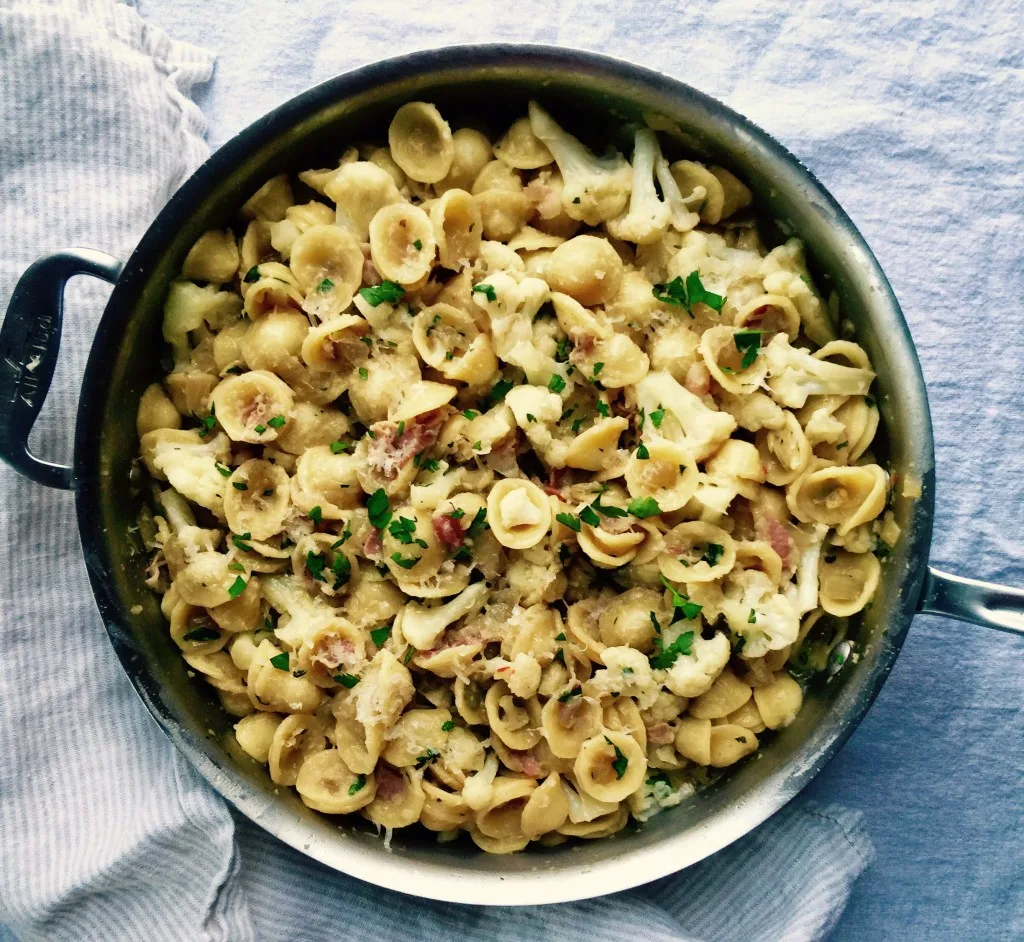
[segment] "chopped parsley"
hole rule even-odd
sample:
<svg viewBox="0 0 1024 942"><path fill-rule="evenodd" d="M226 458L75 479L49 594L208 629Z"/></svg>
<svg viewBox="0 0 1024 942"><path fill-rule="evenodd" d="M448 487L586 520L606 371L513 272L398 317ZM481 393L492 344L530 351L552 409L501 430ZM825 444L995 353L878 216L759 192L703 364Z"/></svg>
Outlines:
<svg viewBox="0 0 1024 942"><path fill-rule="evenodd" d="M412 242L414 247L417 251L422 250L423 247L421 239L417 239Z"/></svg>
<svg viewBox="0 0 1024 942"><path fill-rule="evenodd" d="M369 521L376 528L382 530L387 526L392 516L387 495L383 488L379 488L370 496L367 506Z"/></svg>
<svg viewBox="0 0 1024 942"><path fill-rule="evenodd" d="M603 362L596 362L593 367L593 375L594 377L598 376L603 369L605 365Z"/></svg>
<svg viewBox="0 0 1024 942"><path fill-rule="evenodd" d="M564 632L561 632L555 636L555 641L563 641L567 640Z"/></svg>
<svg viewBox="0 0 1024 942"><path fill-rule="evenodd" d="M353 796L363 789L367 780L367 776L364 774L358 774L354 782L349 787L348 792L349 796Z"/></svg>
<svg viewBox="0 0 1024 942"><path fill-rule="evenodd" d="M723 545L715 543L708 543L704 553L700 559L706 563L712 568L716 566L720 560L724 552Z"/></svg>
<svg viewBox="0 0 1024 942"><path fill-rule="evenodd" d="M478 440L473 442L471 446L473 450L478 452L482 450L482 441Z"/></svg>
<svg viewBox="0 0 1024 942"><path fill-rule="evenodd" d="M577 533L581 531L581 521L571 514L562 512L555 515L555 519L560 523Z"/></svg>
<svg viewBox="0 0 1024 942"><path fill-rule="evenodd" d="M548 381L547 388L556 393L561 393L566 387L566 382L564 378L557 374L553 374Z"/></svg>
<svg viewBox="0 0 1024 942"><path fill-rule="evenodd" d="M320 293L326 293L334 287L334 282L329 278L324 278L318 285L316 290Z"/></svg>
<svg viewBox="0 0 1024 942"><path fill-rule="evenodd" d="M322 521L322 509L319 505L315 505L309 512L309 517L315 524L319 525Z"/></svg>
<svg viewBox="0 0 1024 942"><path fill-rule="evenodd" d="M535 416L533 414L527 413L526 416L528 423L534 423L537 421Z"/></svg>
<svg viewBox="0 0 1024 942"><path fill-rule="evenodd" d="M635 454L638 460L648 460L650 456L647 447L641 442L638 447Z"/></svg>
<svg viewBox="0 0 1024 942"><path fill-rule="evenodd" d="M247 583L241 576L236 576L235 580L228 589L228 594L231 599L235 599L245 590Z"/></svg>
<svg viewBox="0 0 1024 942"><path fill-rule="evenodd" d="M254 431L261 436L266 430L266 426L263 424L259 424L254 427Z"/></svg>
<svg viewBox="0 0 1024 942"><path fill-rule="evenodd" d="M420 538L414 537L417 522L413 519L400 517L396 520L391 520L388 529L389 533L402 545L410 545L414 543L425 549L428 548L428 543Z"/></svg>
<svg viewBox="0 0 1024 942"><path fill-rule="evenodd" d="M243 482L232 482L232 487L239 491L247 491L248 487L247 483Z"/></svg>
<svg viewBox="0 0 1024 942"><path fill-rule="evenodd" d="M441 730L444 732L449 732L454 729L456 724L453 720L447 720L441 724Z"/></svg>
<svg viewBox="0 0 1024 942"><path fill-rule="evenodd" d="M440 466L438 459L428 459L421 462L420 466L422 470L429 472L435 472L439 470Z"/></svg>
<svg viewBox="0 0 1024 942"><path fill-rule="evenodd" d="M600 519L592 507L588 505L581 510L578 516L582 522L587 524L592 527L598 527L600 524Z"/></svg>
<svg viewBox="0 0 1024 942"><path fill-rule="evenodd" d="M652 411L649 415L652 423L656 429L660 429L665 415L665 409L659 406L657 410Z"/></svg>
<svg viewBox="0 0 1024 942"><path fill-rule="evenodd" d="M416 757L415 769L421 769L427 765L435 761L440 755L438 751L432 748L427 748L424 753Z"/></svg>
<svg viewBox="0 0 1024 942"><path fill-rule="evenodd" d="M341 673L333 677L334 681L349 689L351 689L357 685L360 681L360 677L347 673Z"/></svg>
<svg viewBox="0 0 1024 942"><path fill-rule="evenodd" d="M373 642L378 648L382 647L384 643L390 635L392 630L392 625L389 624L370 631L370 635Z"/></svg>
<svg viewBox="0 0 1024 942"><path fill-rule="evenodd" d="M218 640L221 636L219 630L204 626L199 626L186 633L183 637L184 640L195 642L205 642Z"/></svg>
<svg viewBox="0 0 1024 942"><path fill-rule="evenodd" d="M421 557L404 557L398 552L391 554L390 558L400 567L405 570L409 570L415 566L420 560Z"/></svg>
<svg viewBox="0 0 1024 942"><path fill-rule="evenodd" d="M476 418L480 414L476 410L470 409L466 409L461 413L466 419L471 421Z"/></svg>
<svg viewBox="0 0 1024 942"><path fill-rule="evenodd" d="M360 289L359 293L370 305L375 307L382 303L393 303L402 299L405 294L404 288L396 282L385 280L378 285Z"/></svg>
<svg viewBox="0 0 1024 942"><path fill-rule="evenodd" d="M246 283L252 284L259 280L261 276L258 266L252 266L246 273L243 280Z"/></svg>
<svg viewBox="0 0 1024 942"><path fill-rule="evenodd" d="M680 655L690 655L692 648L692 642L695 634L692 630L681 633L670 645L666 646L661 636L657 634L654 640L655 649L657 653L649 658L651 667L657 669L670 669Z"/></svg>
<svg viewBox="0 0 1024 942"><path fill-rule="evenodd" d="M359 367L358 372L360 379L364 381L368 379L368 370L364 367Z"/></svg>
<svg viewBox="0 0 1024 942"><path fill-rule="evenodd" d="M245 569L244 565L239 562L235 561L228 565L228 570L244 573Z"/></svg>
<svg viewBox="0 0 1024 942"><path fill-rule="evenodd" d="M609 737L605 736L606 742L613 747L615 758L611 764L616 773L616 778L621 779L624 775L628 766L628 759L622 752L617 745L615 745Z"/></svg>
<svg viewBox="0 0 1024 942"><path fill-rule="evenodd" d="M318 581L325 581L323 577L323 573L326 561L323 555L309 550L306 555L306 567L312 578Z"/></svg>
<svg viewBox="0 0 1024 942"><path fill-rule="evenodd" d="M737 351L742 354L740 368L745 370L753 365L760 349L762 332L758 330L745 330L734 333L734 341Z"/></svg>
<svg viewBox="0 0 1024 942"><path fill-rule="evenodd" d="M756 624L757 620L756 610L751 607L747 620L747 624Z"/></svg>
<svg viewBox="0 0 1024 942"><path fill-rule="evenodd" d="M661 513L661 509L656 499L652 497L640 497L631 501L627 509L630 514L640 519L645 519L649 517L655 516Z"/></svg>
<svg viewBox="0 0 1024 942"><path fill-rule="evenodd" d="M676 611L681 613L683 618L687 620L693 620L702 610L703 606L690 601L688 597L678 592L665 577L661 574L660 579L663 584L671 593L673 607ZM673 622L678 619L674 612Z"/></svg>
<svg viewBox="0 0 1024 942"><path fill-rule="evenodd" d="M351 443L337 440L330 444L330 449L333 454L340 454L352 447Z"/></svg>
<svg viewBox="0 0 1024 942"><path fill-rule="evenodd" d="M245 552L251 552L252 548L250 544L245 541L251 540L251 535L248 531L244 533L236 535L232 535L232 543L238 550Z"/></svg>
<svg viewBox="0 0 1024 942"><path fill-rule="evenodd" d="M289 671L289 652L283 652L270 659L270 664L278 670Z"/></svg>
<svg viewBox="0 0 1024 942"><path fill-rule="evenodd" d="M489 302L496 302L496 291L492 285L484 283L476 284L472 289L472 293L483 293Z"/></svg>
<svg viewBox="0 0 1024 942"><path fill-rule="evenodd" d="M334 582L332 588L336 590L347 584L351 577L351 561L344 553L336 555L332 563L331 570L334 576Z"/></svg>
<svg viewBox="0 0 1024 942"><path fill-rule="evenodd" d="M508 392L512 389L514 384L511 382L503 379L498 381L490 391L487 396L488 402L492 405L504 400Z"/></svg>
<svg viewBox="0 0 1024 942"><path fill-rule="evenodd" d="M684 308L692 318L694 304L703 303L717 312L721 312L725 298L709 291L703 286L698 271L694 270L686 277L685 282L678 276L667 283L653 286L653 294L659 301Z"/></svg>
<svg viewBox="0 0 1024 942"><path fill-rule="evenodd" d="M482 532L486 526L486 519L487 513L486 508L481 507L476 513L474 517L466 531L466 536L470 538L474 538Z"/></svg>
<svg viewBox="0 0 1024 942"><path fill-rule="evenodd" d="M608 404L601 400L596 401L596 408L599 414L604 417L610 417L610 409Z"/></svg>
<svg viewBox="0 0 1024 942"><path fill-rule="evenodd" d="M216 426L217 422L215 415L211 410L210 414L200 419L200 433L201 437L205 437L211 433L212 433Z"/></svg>
<svg viewBox="0 0 1024 942"><path fill-rule="evenodd" d="M282 428L286 423L287 420L285 416L281 415L277 415L268 420L268 424L271 428L278 429Z"/></svg>
<svg viewBox="0 0 1024 942"><path fill-rule="evenodd" d="M232 473L231 469L223 465L219 462L215 462L215 467L218 472L225 478L230 477Z"/></svg>
<svg viewBox="0 0 1024 942"><path fill-rule="evenodd" d="M558 702L568 702L573 698L581 696L583 690L579 687L575 687L557 697Z"/></svg>

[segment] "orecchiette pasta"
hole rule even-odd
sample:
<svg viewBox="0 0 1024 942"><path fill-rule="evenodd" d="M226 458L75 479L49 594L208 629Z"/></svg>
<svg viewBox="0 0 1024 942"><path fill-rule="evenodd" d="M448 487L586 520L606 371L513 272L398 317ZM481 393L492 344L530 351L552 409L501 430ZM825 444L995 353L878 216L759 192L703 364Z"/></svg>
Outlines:
<svg viewBox="0 0 1024 942"><path fill-rule="evenodd" d="M726 169L683 157L649 128L635 132L632 156L596 156L535 103L494 142L476 128L451 128L434 104L410 101L393 116L386 143L347 148L335 166L297 174L318 197L298 204L286 173L264 183L240 209L237 227L204 233L191 247L165 301L163 328L174 369L142 394L136 415L141 464L155 481L147 584L160 592L172 642L234 718L238 747L317 812L360 815L386 830L421 824L447 840L460 830L487 853L608 835L684 801L793 721L836 645L856 642L854 615L868 607L899 531L888 505L890 475L869 456L881 419L870 390L875 375L864 349L837 334L797 240L763 246L746 186Z"/></svg>

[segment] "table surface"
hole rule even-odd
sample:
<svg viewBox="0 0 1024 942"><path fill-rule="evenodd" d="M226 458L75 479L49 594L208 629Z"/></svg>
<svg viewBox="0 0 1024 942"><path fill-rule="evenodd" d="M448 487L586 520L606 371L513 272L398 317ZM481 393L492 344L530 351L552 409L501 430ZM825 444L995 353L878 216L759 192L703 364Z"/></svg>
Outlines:
<svg viewBox="0 0 1024 942"><path fill-rule="evenodd" d="M564 2L559 4L474 2L471 19L462 2L425 5L304 0L303 4L232 0L210 5L188 0L137 0L141 16L175 36L217 52L218 70L199 96L215 146L286 98L337 72L410 49L472 41L529 40L582 46L663 69L745 113L799 155L850 212L891 278L921 353L935 424L938 482L934 563L964 574L1024 585L1024 501L1021 496L1024 335L1020 156L1024 151L1024 67L1021 38L1024 8L1019 1L846 5L717 2ZM833 940L1024 938L1024 856L1020 853L1024 768L1022 639L933 617L917 617L890 679L859 730L807 793L863 811L878 855L859 881Z"/></svg>

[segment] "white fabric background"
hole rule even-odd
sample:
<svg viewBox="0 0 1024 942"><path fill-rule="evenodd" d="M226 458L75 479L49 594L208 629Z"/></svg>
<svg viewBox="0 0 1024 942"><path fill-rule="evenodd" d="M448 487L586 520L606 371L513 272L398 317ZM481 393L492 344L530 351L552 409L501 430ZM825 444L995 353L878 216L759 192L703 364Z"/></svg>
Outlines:
<svg viewBox="0 0 1024 942"><path fill-rule="evenodd" d="M139 0L144 19L219 55L215 81L197 90L214 145L311 82L382 56L448 42L518 39L567 43L623 56L676 75L743 111L801 156L850 212L881 260L904 306L924 364L936 427L938 486L935 561L968 574L1024 585L1024 505L1020 496L1024 358L1021 163L1024 140L1024 9L1020 2L806 3L537 2L423 5L395 3ZM815 805L772 822L730 859L771 864L771 877L739 873L720 854L707 867L615 901L525 914L509 925L477 911L415 904L334 876L241 826L241 879L234 877L230 820L160 736L133 697L102 638L77 556L70 499L40 491L0 469L0 638L4 647L0 720L6 749L0 772L4 835L0 851L0 915L24 938L295 938L298 923L281 917L307 901L317 917L302 938L443 938L507 927L508 938L625 938L641 927L651 938L753 938L756 921L723 879L777 893L798 919L807 916L810 899L793 900L795 876L831 864L847 878L863 865L866 845L850 817L821 820ZM890 680L859 732L808 792L861 810L878 850L832 938L1009 939L1024 935L1024 864L1019 854L1023 733L1020 640L936 619L918 619ZM24 34L13 29L35 3L0 0L0 227L6 250L0 262L0 308L28 260L65 243L83 242L123 255L199 155L199 115L179 96L209 68L200 54L171 45L123 11L101 15L116 41L101 46L116 63L97 76L97 56L82 37L103 4L82 1L82 12ZM91 286L69 292L69 341L38 438L47 451L68 438L78 379L103 292ZM809 894L841 902L847 885L841 881ZM765 918L766 938L797 937L792 930ZM818 847L829 854L793 858L792 847ZM68 704L91 718L68 726ZM824 917L801 930L823 932L832 922ZM71 747L56 763L51 751L56 742ZM131 50L144 49L158 62L155 69ZM128 119L127 100L143 106Z"/></svg>

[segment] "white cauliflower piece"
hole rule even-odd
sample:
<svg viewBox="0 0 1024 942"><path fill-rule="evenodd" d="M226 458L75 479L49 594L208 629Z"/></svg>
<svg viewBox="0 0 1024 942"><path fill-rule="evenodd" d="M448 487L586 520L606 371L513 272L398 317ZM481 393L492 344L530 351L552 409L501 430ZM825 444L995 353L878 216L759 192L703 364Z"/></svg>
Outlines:
<svg viewBox="0 0 1024 942"><path fill-rule="evenodd" d="M766 293L781 294L790 298L799 312L804 331L808 338L820 347L836 338L835 330L824 303L811 282L805 260L803 244L799 239L791 238L785 243L773 249L760 262L759 269Z"/></svg>
<svg viewBox="0 0 1024 942"><path fill-rule="evenodd" d="M588 685L588 691L599 695L616 693L635 698L640 709L646 709L653 705L657 699L660 686L656 680L648 659L642 652L627 646L607 647L601 656L606 667L595 672Z"/></svg>
<svg viewBox="0 0 1024 942"><path fill-rule="evenodd" d="M414 688L411 672L386 648L379 651L362 674L360 682L353 690L356 717L367 730L374 728L386 730L394 726L402 712L413 698Z"/></svg>
<svg viewBox="0 0 1024 942"><path fill-rule="evenodd" d="M540 351L531 340L518 343L506 353L503 360L523 370L529 383L533 385L546 386L550 383L552 376L558 375L563 382L562 395L567 399L572 393L575 385L569 372L570 363L561 363Z"/></svg>
<svg viewBox="0 0 1024 942"><path fill-rule="evenodd" d="M218 329L241 317L242 300L235 292L221 291L214 285L201 287L189 281L177 280L170 285L164 307L162 330L164 338L172 347L176 370L188 365L191 354L188 333L199 328L205 322Z"/></svg>
<svg viewBox="0 0 1024 942"><path fill-rule="evenodd" d="M699 696L709 690L715 680L724 669L730 658L731 650L728 638L725 634L719 633L706 640L696 633L692 641L690 653L686 655L679 655L669 669L654 672L655 678L672 692L682 697L691 698Z"/></svg>
<svg viewBox="0 0 1024 942"><path fill-rule="evenodd" d="M636 131L632 164L632 184L628 209L622 216L608 220L606 225L610 234L617 238L639 244L648 244L658 241L668 228L672 215L669 205L659 197L654 181L656 161L661 160L662 156L655 131L645 128Z"/></svg>
<svg viewBox="0 0 1024 942"><path fill-rule="evenodd" d="M876 375L870 370L846 366L815 358L805 351L792 347L784 334L777 334L763 351L768 366L767 385L774 399L780 404L789 408L802 408L810 395L838 395L843 396L866 395Z"/></svg>
<svg viewBox="0 0 1024 942"><path fill-rule="evenodd" d="M743 395L738 395L723 391L718 400L721 409L734 417L740 427L752 432L764 429L780 429L785 425L786 417L784 410L765 393L758 391Z"/></svg>
<svg viewBox="0 0 1024 942"><path fill-rule="evenodd" d="M401 614L401 630L407 641L419 650L429 650L434 648L444 631L457 620L482 605L489 591L483 582L470 585L458 595L443 605L428 608L416 602L408 602Z"/></svg>
<svg viewBox="0 0 1024 942"><path fill-rule="evenodd" d="M655 773L647 776L644 783L628 800L633 815L639 822L645 822L664 809L674 807L695 793L694 784L687 782L682 783L678 789L673 788L666 776Z"/></svg>
<svg viewBox="0 0 1024 942"><path fill-rule="evenodd" d="M711 409L697 396L687 390L666 371L651 372L635 386L636 404L645 410L645 420L642 430L643 439L649 443L659 438L669 439L683 444L698 461L703 460L715 452L721 443L729 438L737 423L731 415ZM660 426L651 416L660 414Z"/></svg>
<svg viewBox="0 0 1024 942"><path fill-rule="evenodd" d="M776 593L774 585L766 574L757 570L747 570L731 575L728 597L723 600L720 607L732 632L744 639L743 656L750 658L762 656L772 650L780 649L795 641L799 632L800 616L792 601L784 595Z"/></svg>
<svg viewBox="0 0 1024 942"><path fill-rule="evenodd" d="M670 213L670 226L683 234L695 228L700 220L698 211L706 196L706 190L702 187L697 187L688 196L684 197L674 176L671 172L669 162L659 154L655 161L655 174Z"/></svg>
<svg viewBox="0 0 1024 942"><path fill-rule="evenodd" d="M320 596L311 596L297 577L293 575L273 575L261 578L260 585L261 594L272 607L288 617L280 620L275 631L276 638L294 650L298 650L305 642L312 640L318 630L329 620L336 616L336 609L322 601Z"/></svg>
<svg viewBox="0 0 1024 942"><path fill-rule="evenodd" d="M490 803L493 792L493 783L499 767L497 757L493 752L489 752L484 762L483 768L467 779L463 787L462 796L471 810L480 810L484 808Z"/></svg>
<svg viewBox="0 0 1024 942"><path fill-rule="evenodd" d="M564 467L569 444L555 437L552 430L560 420L562 409L562 400L557 394L541 386L522 385L514 388L507 393L505 402L512 411L517 424L524 432L531 445L549 467L556 468Z"/></svg>
<svg viewBox="0 0 1024 942"><path fill-rule="evenodd" d="M795 580L786 587L785 594L795 609L799 617L817 607L818 591L818 566L824 540L829 528L822 524L816 524L805 548L801 551L797 564Z"/></svg>
<svg viewBox="0 0 1024 942"><path fill-rule="evenodd" d="M499 677L505 681L513 695L525 700L534 696L537 692L541 679L541 667L537 660L526 652L518 652L506 671Z"/></svg>
<svg viewBox="0 0 1024 942"><path fill-rule="evenodd" d="M219 433L208 442L204 442L197 436L196 443L157 439L153 448L152 465L163 474L174 489L187 499L212 511L218 518L223 519L223 502L228 480L217 470L218 461L230 453L230 441L224 433Z"/></svg>
<svg viewBox="0 0 1024 942"><path fill-rule="evenodd" d="M600 159L574 137L565 132L537 102L531 101L529 105L529 116L532 131L550 150L563 178L562 205L567 215L593 226L622 214L630 195L631 185L631 167L621 154L615 151Z"/></svg>
<svg viewBox="0 0 1024 942"><path fill-rule="evenodd" d="M533 343L533 319L550 295L548 285L540 279L506 271L494 271L472 291L472 298L487 314L490 320L491 330L495 352L500 359L506 359L508 354L518 343Z"/></svg>

